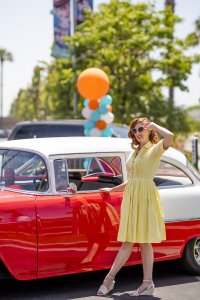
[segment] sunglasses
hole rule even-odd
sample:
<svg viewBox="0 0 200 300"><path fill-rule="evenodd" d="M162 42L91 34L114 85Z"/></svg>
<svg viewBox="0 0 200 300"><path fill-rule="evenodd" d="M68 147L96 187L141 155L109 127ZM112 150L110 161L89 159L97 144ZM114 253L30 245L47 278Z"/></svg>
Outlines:
<svg viewBox="0 0 200 300"><path fill-rule="evenodd" d="M129 131L131 131L131 133L136 134L138 132L142 132L146 129L142 126L141 127L137 128L139 129L133 128Z"/></svg>

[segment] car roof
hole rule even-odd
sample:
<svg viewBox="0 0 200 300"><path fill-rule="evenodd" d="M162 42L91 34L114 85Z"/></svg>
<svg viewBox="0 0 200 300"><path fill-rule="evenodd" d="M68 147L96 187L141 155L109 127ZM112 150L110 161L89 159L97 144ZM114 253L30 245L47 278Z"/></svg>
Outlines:
<svg viewBox="0 0 200 300"><path fill-rule="evenodd" d="M45 156L58 155L64 154L87 153L101 153L106 152L110 153L123 152L131 152L131 140L128 138L94 137L57 137L55 138L46 138L24 139L18 140L4 141L0 143L0 149L21 149L38 152ZM187 161L185 155L179 151L171 147L163 153L163 158L169 158L178 160L181 163L185 165Z"/></svg>
<svg viewBox="0 0 200 300"><path fill-rule="evenodd" d="M36 125L63 125L67 124L78 125L82 125L84 124L86 120L84 119L67 119L65 120L51 120L33 121L25 121L16 123L15 127L27 126ZM109 125L112 126L116 126L129 128L126 124L114 123L113 123Z"/></svg>

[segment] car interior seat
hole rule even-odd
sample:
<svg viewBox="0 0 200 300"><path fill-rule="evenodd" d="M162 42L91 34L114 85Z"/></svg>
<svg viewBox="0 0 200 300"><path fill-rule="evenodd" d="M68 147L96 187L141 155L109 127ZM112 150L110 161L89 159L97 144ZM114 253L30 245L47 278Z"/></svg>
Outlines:
<svg viewBox="0 0 200 300"><path fill-rule="evenodd" d="M15 184L15 172L13 168L7 168L5 169L4 170L4 176L5 186L8 187L16 189L22 189L22 186Z"/></svg>

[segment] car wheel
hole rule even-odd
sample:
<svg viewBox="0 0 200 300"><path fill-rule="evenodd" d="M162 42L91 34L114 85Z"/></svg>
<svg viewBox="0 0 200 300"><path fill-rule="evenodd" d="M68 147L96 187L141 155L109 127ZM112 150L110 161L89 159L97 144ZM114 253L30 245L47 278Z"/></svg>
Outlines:
<svg viewBox="0 0 200 300"><path fill-rule="evenodd" d="M194 275L200 275L200 237L196 237L198 238L191 239L187 244L184 250L184 252L182 258L184 268L190 273Z"/></svg>

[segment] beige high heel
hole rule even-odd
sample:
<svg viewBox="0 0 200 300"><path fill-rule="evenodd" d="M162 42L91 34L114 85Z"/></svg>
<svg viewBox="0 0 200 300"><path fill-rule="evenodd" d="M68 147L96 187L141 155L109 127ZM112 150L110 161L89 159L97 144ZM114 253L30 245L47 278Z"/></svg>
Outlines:
<svg viewBox="0 0 200 300"><path fill-rule="evenodd" d="M135 297L139 296L143 296L145 295L149 296L153 295L155 287L155 286L152 280L143 280L143 282L150 282L150 284L140 292L139 291L139 287L137 290L130 293L128 294L131 296L135 296Z"/></svg>
<svg viewBox="0 0 200 300"><path fill-rule="evenodd" d="M97 292L97 295L100 296L104 296L106 295L113 290L115 283L114 278L108 275L108 277L107 275L103 282L103 284L102 284ZM109 287L108 288L105 284L106 278L108 278L112 279L112 281Z"/></svg>

